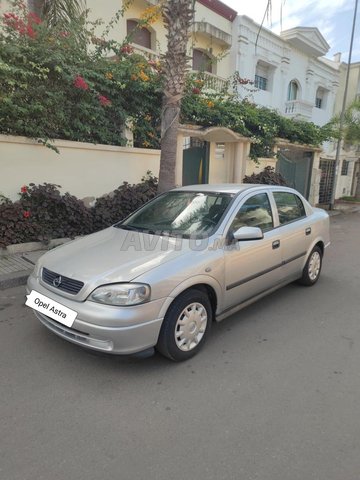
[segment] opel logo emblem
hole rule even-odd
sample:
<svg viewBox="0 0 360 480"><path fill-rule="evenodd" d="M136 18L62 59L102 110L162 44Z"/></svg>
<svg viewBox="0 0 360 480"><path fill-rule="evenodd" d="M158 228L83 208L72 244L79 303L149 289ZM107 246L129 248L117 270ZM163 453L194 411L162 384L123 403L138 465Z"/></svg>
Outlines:
<svg viewBox="0 0 360 480"><path fill-rule="evenodd" d="M62 281L62 277L60 276L59 276L55 278L54 279L52 283L54 287L59 287L61 285Z"/></svg>

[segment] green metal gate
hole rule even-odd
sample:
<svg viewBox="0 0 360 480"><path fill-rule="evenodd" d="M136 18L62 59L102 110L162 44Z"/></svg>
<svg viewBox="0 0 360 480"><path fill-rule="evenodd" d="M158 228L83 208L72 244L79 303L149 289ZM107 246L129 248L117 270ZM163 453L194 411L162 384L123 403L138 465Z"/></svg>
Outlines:
<svg viewBox="0 0 360 480"><path fill-rule="evenodd" d="M335 160L327 160L321 159L319 166L321 170L321 174L319 194L319 204L326 205L330 205L332 197L333 187L334 189L335 174L335 170L336 164Z"/></svg>
<svg viewBox="0 0 360 480"><path fill-rule="evenodd" d="M183 173L182 184L185 185L201 184L208 183L209 171L209 146L208 142L204 142L195 138L191 138L189 142L185 147L183 151Z"/></svg>
<svg viewBox="0 0 360 480"><path fill-rule="evenodd" d="M313 152L285 148L279 150L278 154L277 171L282 174L286 181L287 185L299 191L305 198L309 198L313 158Z"/></svg>

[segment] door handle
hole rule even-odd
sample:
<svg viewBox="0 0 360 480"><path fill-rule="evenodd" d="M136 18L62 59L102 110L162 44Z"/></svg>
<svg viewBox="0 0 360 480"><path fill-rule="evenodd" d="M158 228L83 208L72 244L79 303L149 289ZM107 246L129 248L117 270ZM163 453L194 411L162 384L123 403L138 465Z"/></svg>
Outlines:
<svg viewBox="0 0 360 480"><path fill-rule="evenodd" d="M307 236L310 235L312 230L311 231L311 227L309 227L305 229L305 233Z"/></svg>
<svg viewBox="0 0 360 480"><path fill-rule="evenodd" d="M277 240L273 242L272 245L272 249L276 249L279 248L280 244L280 240Z"/></svg>

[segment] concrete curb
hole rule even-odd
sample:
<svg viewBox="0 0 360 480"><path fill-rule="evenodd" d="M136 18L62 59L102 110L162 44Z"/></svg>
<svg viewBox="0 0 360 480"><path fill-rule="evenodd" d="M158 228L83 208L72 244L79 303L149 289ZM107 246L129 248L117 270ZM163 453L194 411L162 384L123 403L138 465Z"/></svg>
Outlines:
<svg viewBox="0 0 360 480"><path fill-rule="evenodd" d="M28 276L31 274L32 270L33 269L29 269L7 274L4 274L0 276L0 291L3 290L14 287L24 285L26 284Z"/></svg>
<svg viewBox="0 0 360 480"><path fill-rule="evenodd" d="M38 242L30 242L10 245L4 248L0 248L0 256L8 256L12 255L17 254L32 252L42 250L49 250L72 240L71 238L59 238L57 239L51 239L48 243ZM80 238L78 235L75 239Z"/></svg>

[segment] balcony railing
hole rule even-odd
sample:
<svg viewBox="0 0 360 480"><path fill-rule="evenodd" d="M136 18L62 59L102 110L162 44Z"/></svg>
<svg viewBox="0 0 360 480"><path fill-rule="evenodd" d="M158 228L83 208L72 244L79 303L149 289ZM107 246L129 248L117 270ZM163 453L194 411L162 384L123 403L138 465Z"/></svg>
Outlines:
<svg viewBox="0 0 360 480"><path fill-rule="evenodd" d="M216 75L209 72L200 72L192 70L189 72L199 74L204 81L204 88L218 92L226 91L230 88L227 80L221 77ZM156 61L160 60L160 54L152 50L138 45L132 44L133 49L134 53L142 55L149 60Z"/></svg>
<svg viewBox="0 0 360 480"><path fill-rule="evenodd" d="M192 72L194 73L198 73L204 81L204 88L206 89L213 90L217 92L226 91L229 89L229 82L225 79L209 72L198 72L193 70Z"/></svg>
<svg viewBox="0 0 360 480"><path fill-rule="evenodd" d="M312 115L313 104L309 102L300 100L290 100L292 101L287 101L285 105L285 114L292 117L298 116L307 119L311 119Z"/></svg>
<svg viewBox="0 0 360 480"><path fill-rule="evenodd" d="M160 60L160 55L155 51L135 44L131 44L131 45L133 49L134 53L139 54L145 56L148 60L152 60L155 61Z"/></svg>

